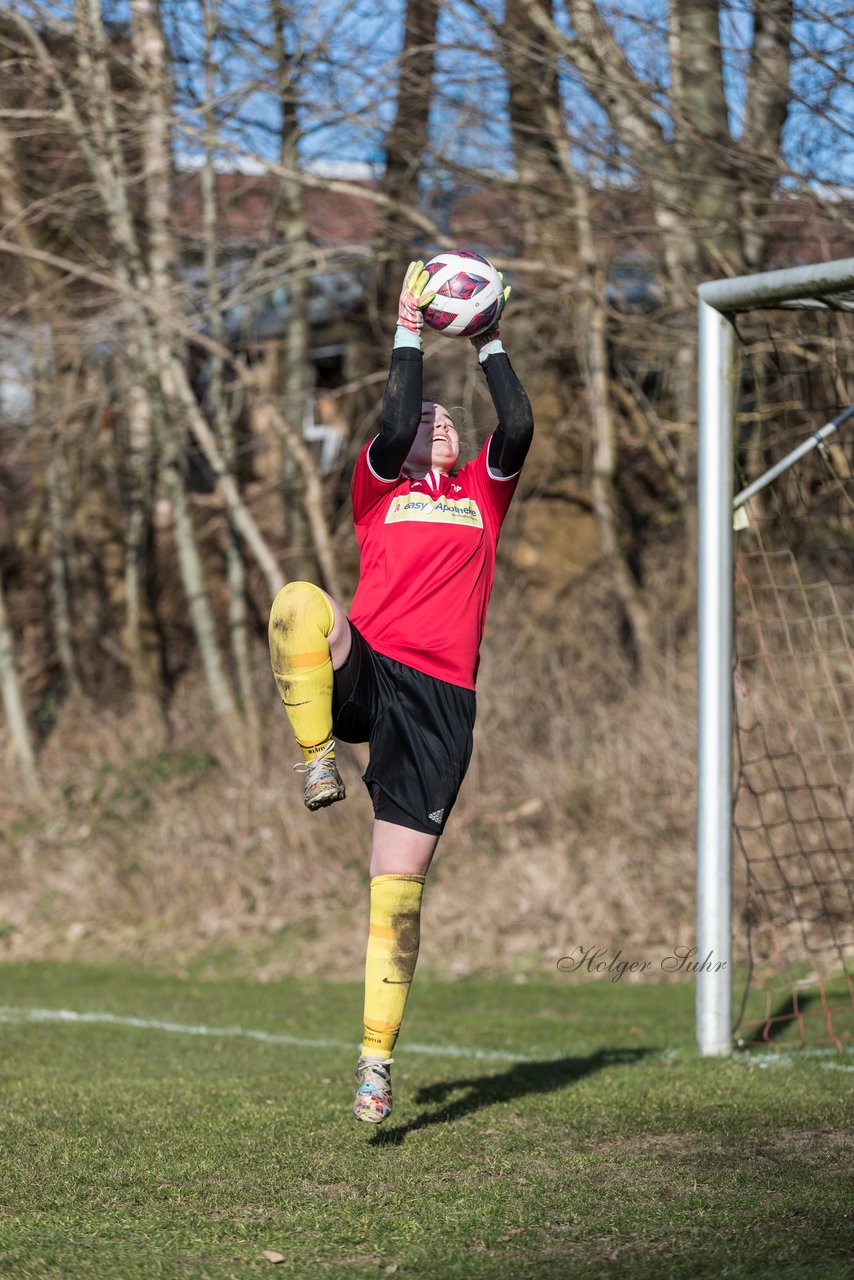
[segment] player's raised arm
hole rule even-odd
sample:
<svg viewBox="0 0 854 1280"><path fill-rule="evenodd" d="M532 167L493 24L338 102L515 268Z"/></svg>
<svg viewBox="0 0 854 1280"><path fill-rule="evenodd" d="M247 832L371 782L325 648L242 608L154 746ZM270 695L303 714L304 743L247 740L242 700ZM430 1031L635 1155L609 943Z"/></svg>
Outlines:
<svg viewBox="0 0 854 1280"><path fill-rule="evenodd" d="M498 425L490 440L488 456L489 470L500 478L514 476L521 470L532 440L534 427L533 416L530 403L522 385L514 371L501 341L498 324L500 313L495 323L487 332L470 339L484 371L498 419ZM510 286L506 286L503 297L502 312L510 293Z"/></svg>
<svg viewBox="0 0 854 1280"><path fill-rule="evenodd" d="M380 432L369 448L369 462L376 475L388 480L396 480L413 444L421 416L422 386L422 366L421 335L423 324L423 310L433 298L433 292L427 289L429 278L422 261L413 261L407 269L399 301L398 316L388 382L383 401Z"/></svg>

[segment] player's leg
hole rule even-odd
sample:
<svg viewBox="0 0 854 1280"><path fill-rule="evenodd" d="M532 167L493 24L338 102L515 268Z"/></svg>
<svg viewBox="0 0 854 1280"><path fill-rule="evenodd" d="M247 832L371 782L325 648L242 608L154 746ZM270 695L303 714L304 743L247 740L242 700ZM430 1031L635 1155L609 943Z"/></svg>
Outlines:
<svg viewBox="0 0 854 1280"><path fill-rule="evenodd" d="M426 876L439 836L377 819L374 824L370 868L370 924L366 958L363 1044L356 1072L357 1088L353 1111L359 1120L377 1124L389 1116L393 1105L389 1066L401 1025L419 951L422 892Z"/></svg>
<svg viewBox="0 0 854 1280"><path fill-rule="evenodd" d="M273 602L268 629L271 662L275 680L293 731L303 756L302 770L306 773L304 801L307 807L314 810L344 798L345 789L337 769L332 731L333 671L343 665L349 653L351 640L349 623L343 611L331 597L310 582L291 582L281 589Z"/></svg>
<svg viewBox="0 0 854 1280"><path fill-rule="evenodd" d="M392 821L376 818L373 827L369 873L371 877L393 874L411 874L426 876L439 839L439 835L401 826Z"/></svg>
<svg viewBox="0 0 854 1280"><path fill-rule="evenodd" d="M424 881L439 838L453 808L470 759L475 712L474 692L445 683L380 655L375 655L380 711L371 734L371 757L365 777L371 794L375 817L370 868L370 927L366 961L364 1035L357 1077L360 1086L353 1109L359 1119L376 1123L386 1118L391 1109L390 1060L403 1017L419 949L421 904Z"/></svg>

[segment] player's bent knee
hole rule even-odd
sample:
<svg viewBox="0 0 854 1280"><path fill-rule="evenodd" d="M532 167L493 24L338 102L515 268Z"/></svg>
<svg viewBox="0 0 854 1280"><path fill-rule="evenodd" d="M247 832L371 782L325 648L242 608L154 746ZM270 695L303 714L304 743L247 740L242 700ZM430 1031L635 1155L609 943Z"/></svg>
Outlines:
<svg viewBox="0 0 854 1280"><path fill-rule="evenodd" d="M334 627L335 617L331 602L324 592L313 583L301 581L287 583L277 594L271 609L268 631L271 645L290 647L290 640L305 635L306 630L317 630L327 639Z"/></svg>

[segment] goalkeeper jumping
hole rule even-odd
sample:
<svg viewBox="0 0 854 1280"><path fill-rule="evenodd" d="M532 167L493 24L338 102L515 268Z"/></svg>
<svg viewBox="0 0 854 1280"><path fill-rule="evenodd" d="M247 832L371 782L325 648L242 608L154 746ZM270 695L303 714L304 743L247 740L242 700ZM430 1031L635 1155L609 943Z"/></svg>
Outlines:
<svg viewBox="0 0 854 1280"><path fill-rule="evenodd" d="M471 759L478 657L493 580L498 537L532 439L533 420L529 401L504 351L497 326L471 340L486 377L499 423L475 459L458 470L459 438L450 414L439 404L422 400L422 312L432 299L422 262L413 262L405 275L379 433L359 454L352 479L354 524L361 557L360 578L349 616L322 590L307 582L290 582L275 597L269 624L271 661L276 682L303 757L304 802L311 811L345 798L345 788L335 760L335 739L371 744L365 779L375 814L370 861L370 922L366 961L363 1043L356 1073L355 1116L368 1123L382 1122L392 1111L390 1065L419 951L421 901L426 874Z"/></svg>

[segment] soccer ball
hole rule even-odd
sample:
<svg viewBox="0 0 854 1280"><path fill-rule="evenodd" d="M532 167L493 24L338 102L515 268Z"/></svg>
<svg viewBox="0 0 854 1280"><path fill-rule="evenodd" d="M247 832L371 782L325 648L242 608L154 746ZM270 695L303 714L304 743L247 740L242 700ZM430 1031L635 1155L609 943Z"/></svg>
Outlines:
<svg viewBox="0 0 854 1280"><path fill-rule="evenodd" d="M424 265L431 279L426 289L435 290L435 297L424 310L424 319L431 328L445 336L473 337L487 329L495 322L500 314L503 298L503 285L496 268L485 258L471 251L441 252Z"/></svg>

